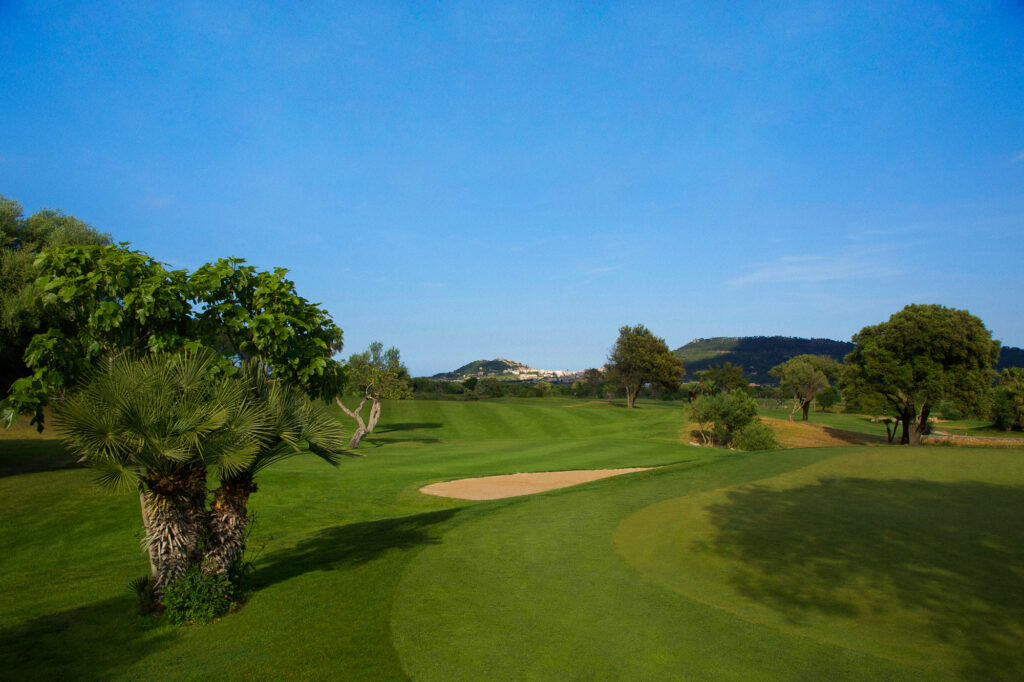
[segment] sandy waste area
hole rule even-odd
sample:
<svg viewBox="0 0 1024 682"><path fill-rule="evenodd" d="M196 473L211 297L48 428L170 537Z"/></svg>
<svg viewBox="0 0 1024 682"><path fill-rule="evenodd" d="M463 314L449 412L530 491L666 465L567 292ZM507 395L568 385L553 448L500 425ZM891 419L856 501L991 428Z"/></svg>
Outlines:
<svg viewBox="0 0 1024 682"><path fill-rule="evenodd" d="M422 493L439 496L470 500L489 500L526 495L566 487L613 476L647 470L651 467L631 468L526 473L462 479L431 484L419 489Z"/></svg>

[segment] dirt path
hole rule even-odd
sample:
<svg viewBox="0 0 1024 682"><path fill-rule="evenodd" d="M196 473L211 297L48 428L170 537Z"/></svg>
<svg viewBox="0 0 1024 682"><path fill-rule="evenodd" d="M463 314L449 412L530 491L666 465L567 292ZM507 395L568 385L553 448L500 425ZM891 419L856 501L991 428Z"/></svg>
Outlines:
<svg viewBox="0 0 1024 682"><path fill-rule="evenodd" d="M532 494L575 485L612 476L647 470L652 467L637 467L632 468L526 473L463 479L431 484L420 489L421 493L467 500L491 500Z"/></svg>

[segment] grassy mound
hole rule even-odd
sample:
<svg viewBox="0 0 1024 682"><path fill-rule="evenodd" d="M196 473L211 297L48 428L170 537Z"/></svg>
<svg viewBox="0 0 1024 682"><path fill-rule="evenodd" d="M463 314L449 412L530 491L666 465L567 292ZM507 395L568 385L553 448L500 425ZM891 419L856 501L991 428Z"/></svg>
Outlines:
<svg viewBox="0 0 1024 682"><path fill-rule="evenodd" d="M878 449L852 451L810 467L747 484L666 500L639 511L622 522L615 532L615 547L643 576L678 593L759 624L811 640L841 646L939 673L950 670L985 679L1020 679L1024 674L1024 654L1016 644L1024 633L1024 592L1020 567L1024 564L1024 472L1018 452Z"/></svg>

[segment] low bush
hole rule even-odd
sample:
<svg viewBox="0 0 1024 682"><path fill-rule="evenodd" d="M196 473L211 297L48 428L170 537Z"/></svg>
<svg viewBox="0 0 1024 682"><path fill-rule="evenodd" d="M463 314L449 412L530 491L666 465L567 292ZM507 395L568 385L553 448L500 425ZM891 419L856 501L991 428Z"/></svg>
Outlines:
<svg viewBox="0 0 1024 682"><path fill-rule="evenodd" d="M164 616L173 624L205 624L228 612L232 604L235 590L227 575L207 575L197 567L192 567L186 574L169 585L163 595Z"/></svg>
<svg viewBox="0 0 1024 682"><path fill-rule="evenodd" d="M730 446L738 433L755 419L758 409L756 401L743 391L732 391L732 392L700 396L690 403L688 410L690 420L696 424L698 428L694 433L706 445Z"/></svg>
<svg viewBox="0 0 1024 682"><path fill-rule="evenodd" d="M734 448L746 451L779 449L781 446L773 430L760 420L756 419L740 429L733 441Z"/></svg>

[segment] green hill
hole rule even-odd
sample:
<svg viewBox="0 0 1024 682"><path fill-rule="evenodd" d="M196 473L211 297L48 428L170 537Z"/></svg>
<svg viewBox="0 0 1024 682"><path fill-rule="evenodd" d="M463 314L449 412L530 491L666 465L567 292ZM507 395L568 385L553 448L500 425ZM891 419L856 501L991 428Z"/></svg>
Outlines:
<svg viewBox="0 0 1024 682"><path fill-rule="evenodd" d="M797 355L806 354L826 355L840 361L855 347L852 343L826 339L773 336L769 337L718 337L707 339L697 339L675 350L675 354L683 361L688 378L714 364L730 363L741 366L747 379L757 384L777 384L778 380L768 373L771 368Z"/></svg>
<svg viewBox="0 0 1024 682"><path fill-rule="evenodd" d="M1024 349L1015 347L1004 346L1001 350L1000 356L996 366L997 371L1010 367L1017 367L1024 368Z"/></svg>

